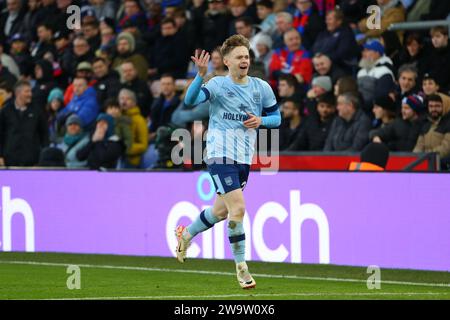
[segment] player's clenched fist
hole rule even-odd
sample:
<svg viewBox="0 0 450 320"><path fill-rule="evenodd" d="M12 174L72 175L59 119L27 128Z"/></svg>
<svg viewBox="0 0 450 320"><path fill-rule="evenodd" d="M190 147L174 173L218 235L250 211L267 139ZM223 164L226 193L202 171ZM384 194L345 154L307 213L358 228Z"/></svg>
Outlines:
<svg viewBox="0 0 450 320"><path fill-rule="evenodd" d="M247 112L249 118L245 121L243 123L245 127L250 129L254 129L258 128L261 124L261 118Z"/></svg>

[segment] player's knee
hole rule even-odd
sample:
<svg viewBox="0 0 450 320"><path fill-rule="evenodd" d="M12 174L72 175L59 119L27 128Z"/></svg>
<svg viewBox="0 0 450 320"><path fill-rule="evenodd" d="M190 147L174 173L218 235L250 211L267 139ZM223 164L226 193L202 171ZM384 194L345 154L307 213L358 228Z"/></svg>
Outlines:
<svg viewBox="0 0 450 320"><path fill-rule="evenodd" d="M232 217L236 219L236 220L240 220L244 217L245 211L245 206L243 205L237 205L239 206L235 206L230 213L230 217Z"/></svg>
<svg viewBox="0 0 450 320"><path fill-rule="evenodd" d="M225 208L221 209L215 209L213 212L213 214L221 220L223 220L227 218L228 214L228 210Z"/></svg>

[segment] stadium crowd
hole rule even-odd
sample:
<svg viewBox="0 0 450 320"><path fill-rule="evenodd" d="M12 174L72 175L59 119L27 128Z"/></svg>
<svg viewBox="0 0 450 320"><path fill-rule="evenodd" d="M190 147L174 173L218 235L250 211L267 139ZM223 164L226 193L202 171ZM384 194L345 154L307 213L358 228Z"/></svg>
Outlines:
<svg viewBox="0 0 450 320"><path fill-rule="evenodd" d="M449 19L450 1L424 0L131 0L114 1L99 0L0 0L0 166L66 166L70 168L141 168L172 167L170 151L175 142L169 138L175 128L187 128L194 137L200 137L207 128L208 103L192 107L184 105L183 98L187 85L197 72L189 57L199 48L212 52L209 78L227 74L218 46L230 35L237 33L249 39L251 47L251 75L267 80L276 94L283 116L280 132L280 151L337 151L360 152L369 142L385 143L390 151L439 153L444 168L450 168L450 49L447 25L424 30L392 31L388 29L391 23ZM371 27L366 9L374 3L381 9L380 27ZM69 29L73 16L67 9L71 4L80 7L81 26Z"/></svg>

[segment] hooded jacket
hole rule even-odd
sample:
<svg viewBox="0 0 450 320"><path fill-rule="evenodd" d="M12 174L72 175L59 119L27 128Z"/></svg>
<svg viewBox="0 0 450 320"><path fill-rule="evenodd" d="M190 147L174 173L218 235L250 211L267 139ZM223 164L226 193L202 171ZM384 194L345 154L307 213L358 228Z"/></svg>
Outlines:
<svg viewBox="0 0 450 320"><path fill-rule="evenodd" d="M42 59L35 64L40 66L42 70L42 78L36 80L36 82L33 88L33 103L40 108L44 109L47 102L47 98L50 92L55 86L53 79L53 67L50 61Z"/></svg>
<svg viewBox="0 0 450 320"><path fill-rule="evenodd" d="M128 42L130 47L129 51L123 54L118 54L114 60L113 59L112 68L117 70L120 74L120 66L123 62L127 61L131 61L137 70L138 76L142 80L146 81L148 77L148 63L146 59L142 55L135 53L135 41L134 37L131 33L127 32L123 32L118 35L117 40L118 44L120 40L124 39Z"/></svg>

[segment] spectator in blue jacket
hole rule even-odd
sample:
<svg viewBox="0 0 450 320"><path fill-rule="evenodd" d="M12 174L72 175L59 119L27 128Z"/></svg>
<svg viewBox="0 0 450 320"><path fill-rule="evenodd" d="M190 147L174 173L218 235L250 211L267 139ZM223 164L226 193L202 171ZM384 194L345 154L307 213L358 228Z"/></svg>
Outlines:
<svg viewBox="0 0 450 320"><path fill-rule="evenodd" d="M64 123L68 116L72 114L77 114L80 118L83 130L87 131L91 129L99 112L99 106L97 101L96 90L92 87L88 87L88 83L86 79L80 77L74 79L73 83L74 89L74 96L67 106L58 113L57 118L59 123Z"/></svg>

